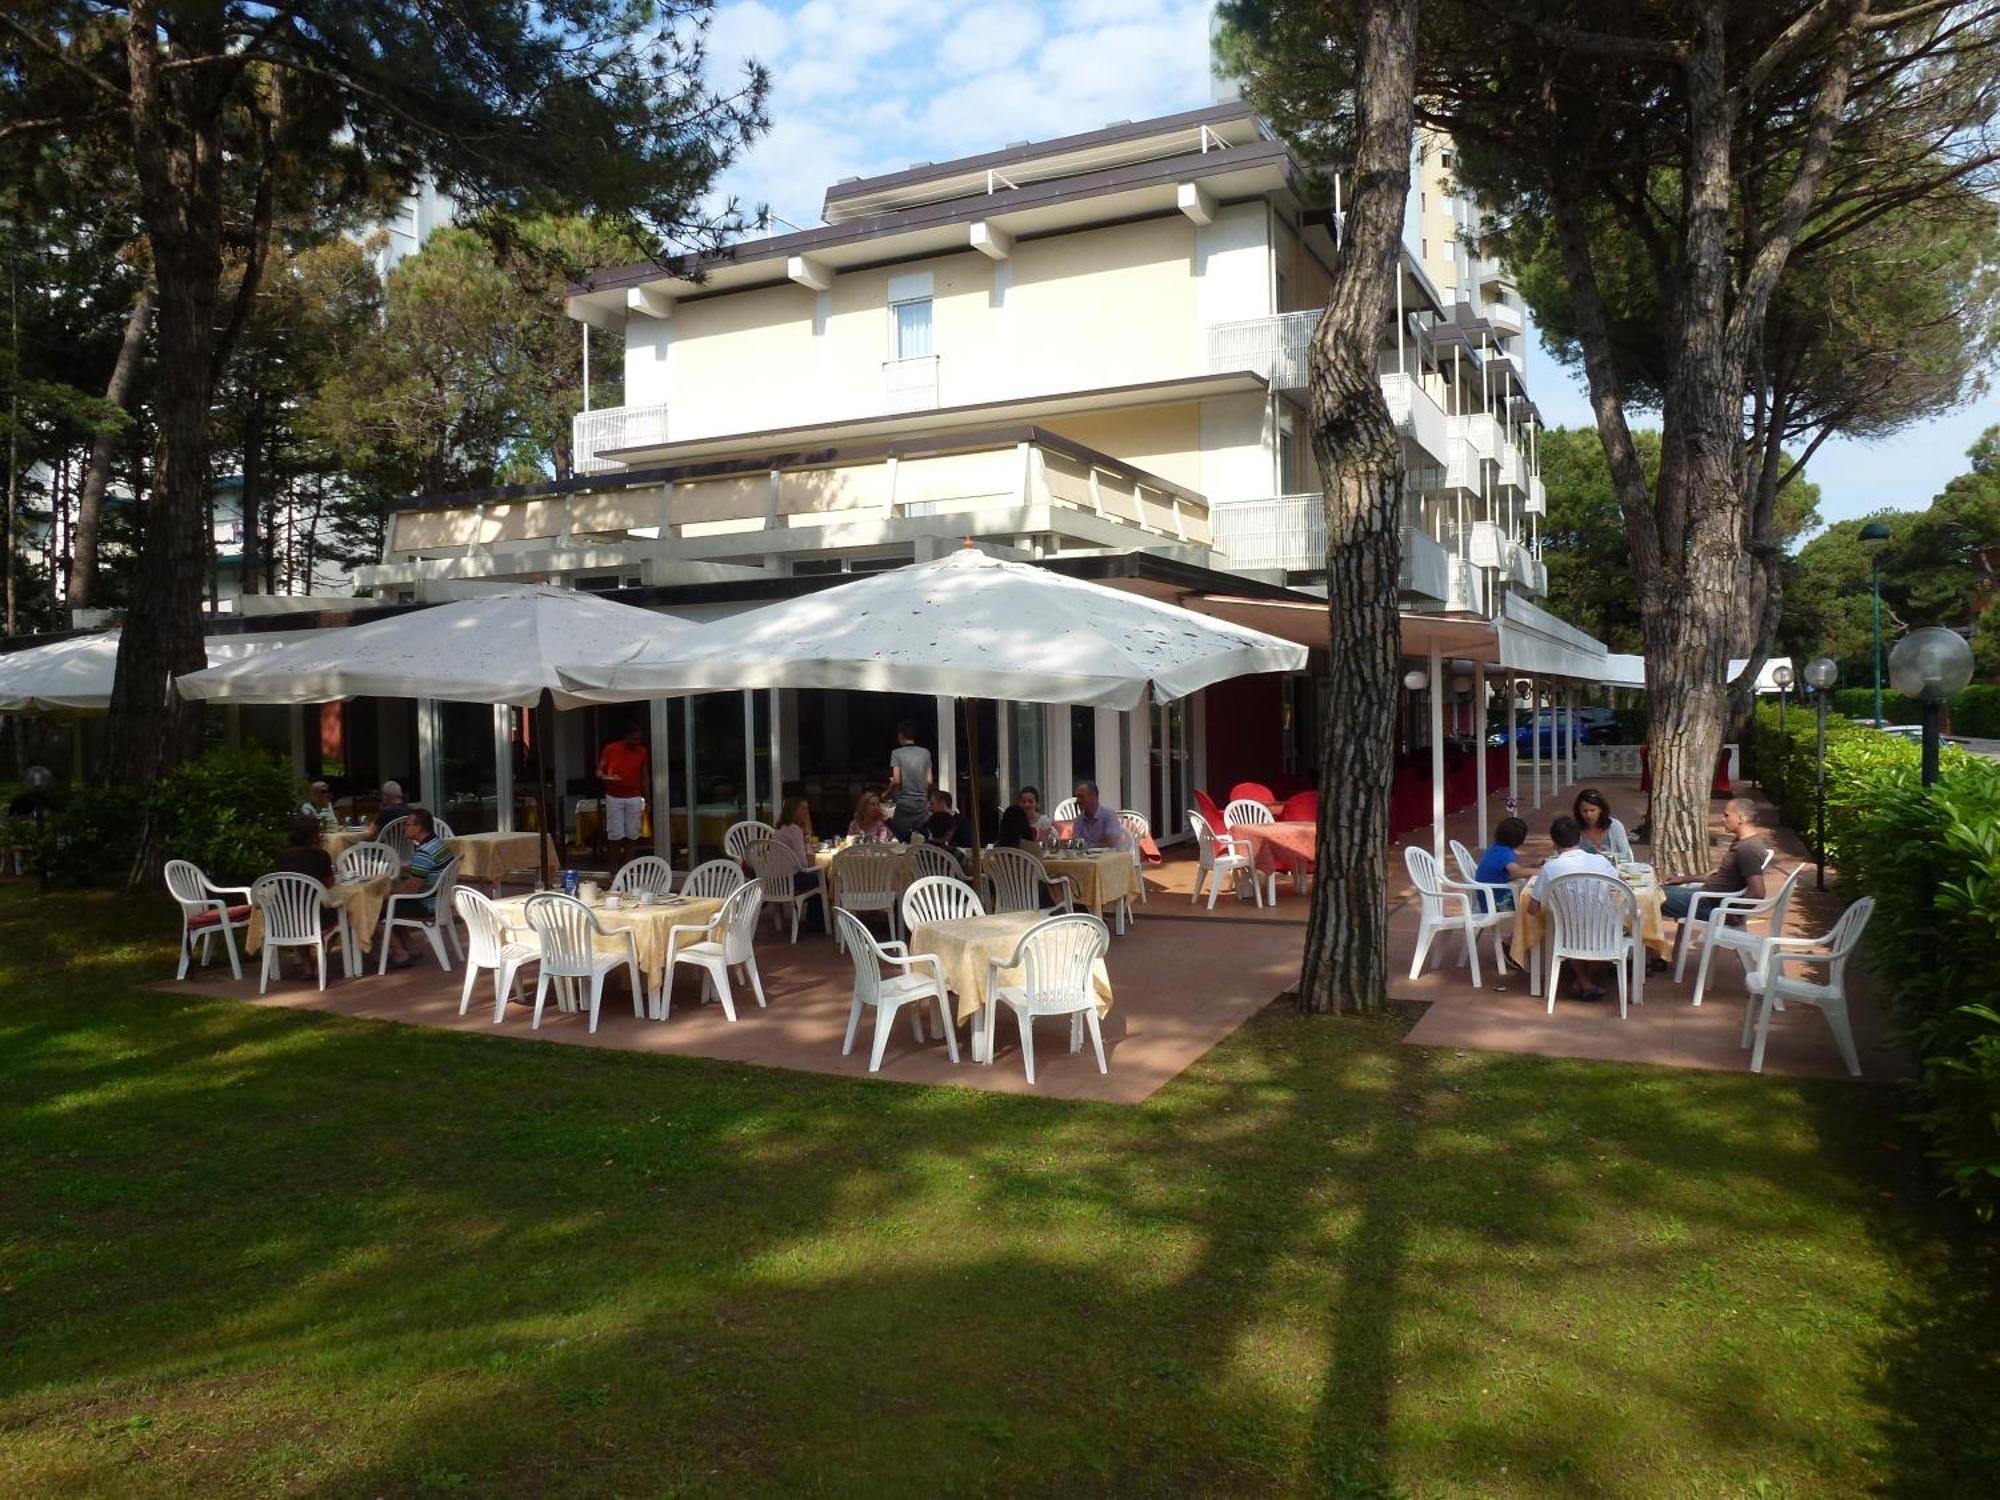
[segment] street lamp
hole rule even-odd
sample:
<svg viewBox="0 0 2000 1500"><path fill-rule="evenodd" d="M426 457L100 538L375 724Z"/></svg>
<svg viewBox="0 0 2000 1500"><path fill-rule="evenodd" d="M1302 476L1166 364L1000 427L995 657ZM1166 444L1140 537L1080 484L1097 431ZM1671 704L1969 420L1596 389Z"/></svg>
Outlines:
<svg viewBox="0 0 2000 1500"><path fill-rule="evenodd" d="M1894 647L1889 663L1892 682L1899 693L1922 703L1922 784L1928 788L1938 780L1940 718L1943 703L1968 685L1974 668L1970 644L1955 631L1939 627L1925 627L1911 632Z"/></svg>
<svg viewBox="0 0 2000 1500"><path fill-rule="evenodd" d="M1869 522L1859 530L1858 540L1868 548L1871 560L1871 583L1873 606L1872 656L1874 697L1873 715L1876 727L1881 728L1883 720L1882 695L1881 596L1880 588L1881 546L1892 538L1890 530L1883 522Z"/></svg>
<svg viewBox="0 0 2000 1500"><path fill-rule="evenodd" d="M1778 764L1779 800L1781 807L1785 799L1784 773L1786 760L1789 754L1789 744L1785 737L1787 712L1788 692L1795 676L1789 662L1781 662L1772 670L1772 679L1780 692L1780 730L1781 742L1780 759Z"/></svg>
<svg viewBox="0 0 2000 1500"><path fill-rule="evenodd" d="M1816 884L1818 890L1825 890L1825 780L1826 728L1829 696L1838 676L1837 663L1830 657L1822 656L1809 661L1804 672L1806 683L1814 695L1817 717L1815 839L1817 867Z"/></svg>

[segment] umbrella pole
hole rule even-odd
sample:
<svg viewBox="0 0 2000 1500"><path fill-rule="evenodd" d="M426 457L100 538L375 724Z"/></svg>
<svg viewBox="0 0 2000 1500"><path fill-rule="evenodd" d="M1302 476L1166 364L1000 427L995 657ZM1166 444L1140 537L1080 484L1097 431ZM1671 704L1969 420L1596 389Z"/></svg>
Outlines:
<svg viewBox="0 0 2000 1500"><path fill-rule="evenodd" d="M968 759L971 771L970 786L970 817L973 835L973 848L970 852L971 873L977 878L980 851L983 847L981 832L981 795L979 790L981 766L977 714L977 700L968 698L963 700L966 716Z"/></svg>
<svg viewBox="0 0 2000 1500"><path fill-rule="evenodd" d="M539 737L537 761L538 769L538 784L541 807L540 823L542 836L538 853L538 866L541 872L543 889L551 888L554 882L550 859L551 841L561 848L561 828L554 811L551 762L553 751L552 724L553 720L552 693L545 688L536 707Z"/></svg>

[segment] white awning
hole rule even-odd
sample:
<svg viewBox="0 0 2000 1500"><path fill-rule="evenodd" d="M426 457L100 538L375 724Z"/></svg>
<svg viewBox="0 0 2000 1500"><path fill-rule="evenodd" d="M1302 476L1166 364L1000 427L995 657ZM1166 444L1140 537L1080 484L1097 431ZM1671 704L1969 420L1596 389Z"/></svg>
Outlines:
<svg viewBox="0 0 2000 1500"><path fill-rule="evenodd" d="M115 630L84 636L77 636L0 655L0 712L32 712L56 710L103 711L108 707L113 687L120 631ZM272 650L325 633L320 630L234 634L209 638L206 642L208 660L213 665Z"/></svg>

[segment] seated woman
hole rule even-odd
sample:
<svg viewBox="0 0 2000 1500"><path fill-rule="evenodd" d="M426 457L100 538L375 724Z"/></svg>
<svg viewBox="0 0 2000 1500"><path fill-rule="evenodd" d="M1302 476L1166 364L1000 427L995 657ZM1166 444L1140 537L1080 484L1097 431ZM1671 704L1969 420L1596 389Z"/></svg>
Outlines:
<svg viewBox="0 0 2000 1500"><path fill-rule="evenodd" d="M823 875L815 867L812 850L813 832L809 802L805 797L789 797L782 803L773 842L784 846L796 856L801 872L794 876L794 890L801 894L821 888ZM830 919L823 901L810 909L817 911L823 928L830 931Z"/></svg>
<svg viewBox="0 0 2000 1500"><path fill-rule="evenodd" d="M1577 796L1573 805L1573 814L1580 827L1582 846L1615 861L1630 863L1633 858L1631 845L1625 826L1611 812L1607 799L1596 788L1585 788Z"/></svg>
<svg viewBox="0 0 2000 1500"><path fill-rule="evenodd" d="M1024 785L1017 793L1016 800L1003 810L997 836L998 846L1039 849L1041 836L1052 826L1050 820L1040 812L1038 788Z"/></svg>
<svg viewBox="0 0 2000 1500"><path fill-rule="evenodd" d="M884 810L881 798L876 792L871 791L861 794L848 830L849 835L868 842L887 842L895 840L894 830Z"/></svg>
<svg viewBox="0 0 2000 1500"><path fill-rule="evenodd" d="M1495 830L1492 844L1482 853L1475 875L1476 882L1492 889L1495 910L1512 910L1515 906L1515 894L1511 881L1532 877L1534 868L1519 861L1519 849L1529 835L1524 820L1511 816L1502 820Z"/></svg>

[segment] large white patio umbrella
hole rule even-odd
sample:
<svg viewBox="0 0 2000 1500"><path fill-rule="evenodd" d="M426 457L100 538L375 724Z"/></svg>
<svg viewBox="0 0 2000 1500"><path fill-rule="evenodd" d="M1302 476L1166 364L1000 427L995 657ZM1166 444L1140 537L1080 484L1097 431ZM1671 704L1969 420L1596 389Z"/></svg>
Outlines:
<svg viewBox="0 0 2000 1500"><path fill-rule="evenodd" d="M84 636L76 636L0 655L0 712L102 711L109 707L121 632L113 630ZM302 639L299 631L213 638L206 643L211 665L279 648Z"/></svg>
<svg viewBox="0 0 2000 1500"><path fill-rule="evenodd" d="M188 699L267 704L308 703L355 696L416 698L536 707L543 712L595 701L569 692L556 665L606 663L628 657L637 647L695 629L685 621L568 589L533 585L495 589L453 602L327 632L288 647L181 676L176 687ZM558 831L549 796L549 729L544 721L540 761L543 828Z"/></svg>
<svg viewBox="0 0 2000 1500"><path fill-rule="evenodd" d="M935 561L891 570L719 620L680 635L639 644L620 660L564 663L561 673L576 694L610 701L722 689L785 687L885 691L1134 709L1151 693L1172 700L1216 682L1247 674L1301 669L1308 658L1306 647L1151 599L986 555L969 547ZM968 710L968 747L976 775L979 762L975 715ZM970 809L977 835L979 798Z"/></svg>

